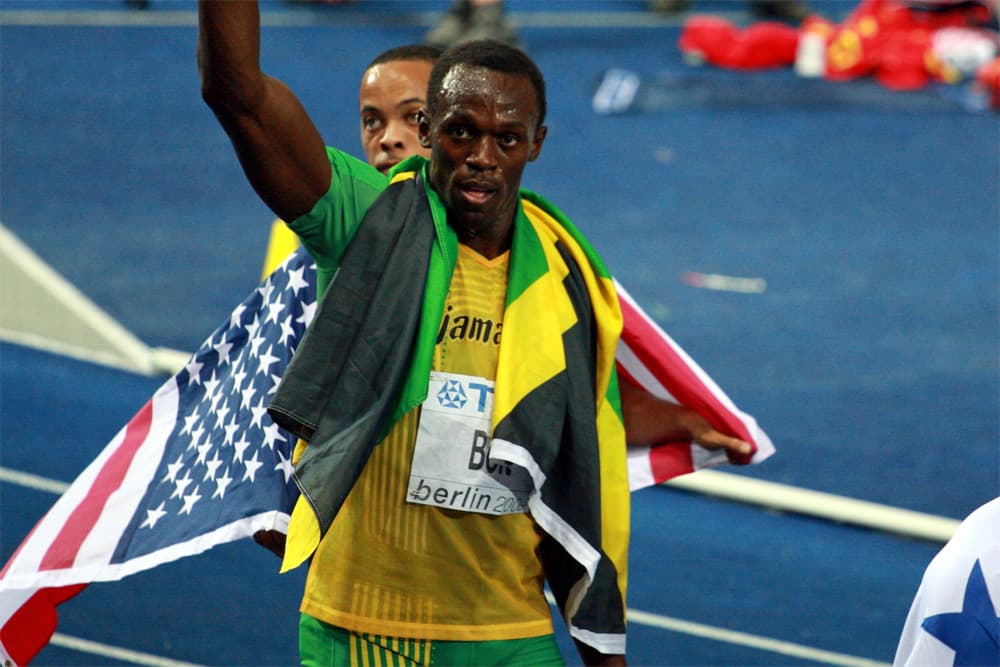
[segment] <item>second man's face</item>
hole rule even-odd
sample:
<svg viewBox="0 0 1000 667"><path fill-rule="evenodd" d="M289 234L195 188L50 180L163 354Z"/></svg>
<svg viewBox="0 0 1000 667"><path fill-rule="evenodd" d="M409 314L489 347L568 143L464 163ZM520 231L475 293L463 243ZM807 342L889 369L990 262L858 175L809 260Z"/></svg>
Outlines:
<svg viewBox="0 0 1000 667"><path fill-rule="evenodd" d="M419 154L429 158L430 151L422 147L418 138L418 112L426 106L426 96L427 84L432 64L424 61L394 61L375 65L364 72L359 93L362 144L367 162L384 173L395 164L412 155Z"/></svg>

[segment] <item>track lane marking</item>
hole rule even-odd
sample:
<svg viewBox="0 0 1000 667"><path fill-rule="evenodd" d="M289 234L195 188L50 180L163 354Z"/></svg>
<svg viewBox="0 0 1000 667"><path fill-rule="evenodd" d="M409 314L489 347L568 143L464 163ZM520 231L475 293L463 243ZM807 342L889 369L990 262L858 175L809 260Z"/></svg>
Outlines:
<svg viewBox="0 0 1000 667"><path fill-rule="evenodd" d="M95 9L65 10L24 9L0 11L0 25L11 26L134 27L197 27L197 12L193 10L117 10ZM506 14L515 28L659 28L680 26L683 16L669 16L639 10L635 11L513 11ZM431 27L441 19L441 12L424 11L398 12L328 11L324 9L274 10L263 8L261 12L261 26L266 27L306 27L330 25L342 26L357 25L386 25ZM746 12L734 11L713 13L735 20L746 16Z"/></svg>
<svg viewBox="0 0 1000 667"><path fill-rule="evenodd" d="M148 653L93 641L56 632L53 635L49 643L55 646L84 653L120 660L134 664L152 667L204 667L199 664L167 658Z"/></svg>

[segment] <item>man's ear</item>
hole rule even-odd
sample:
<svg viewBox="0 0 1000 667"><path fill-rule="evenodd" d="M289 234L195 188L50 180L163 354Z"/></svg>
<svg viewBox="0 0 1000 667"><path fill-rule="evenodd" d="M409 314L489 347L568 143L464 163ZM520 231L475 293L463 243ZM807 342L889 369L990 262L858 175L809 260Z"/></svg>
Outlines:
<svg viewBox="0 0 1000 667"><path fill-rule="evenodd" d="M418 111L418 139L421 146L428 149L431 147L430 136L430 122L425 108Z"/></svg>
<svg viewBox="0 0 1000 667"><path fill-rule="evenodd" d="M538 157L541 151L542 146L547 133L547 126L541 125L535 130L534 143L528 157L528 161L535 161Z"/></svg>

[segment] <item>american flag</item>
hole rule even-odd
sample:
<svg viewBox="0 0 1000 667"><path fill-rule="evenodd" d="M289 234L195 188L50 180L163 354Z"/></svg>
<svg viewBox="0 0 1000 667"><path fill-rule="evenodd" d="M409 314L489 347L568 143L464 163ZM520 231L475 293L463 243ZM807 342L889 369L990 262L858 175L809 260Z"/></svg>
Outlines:
<svg viewBox="0 0 1000 667"><path fill-rule="evenodd" d="M298 492L291 481L293 437L273 424L265 409L316 307L315 268L305 250L297 250L259 286L205 342L178 373L168 380L86 469L28 535L0 573L0 657L24 666L47 644L57 624L56 607L93 581L111 581L268 529L285 530ZM639 307L617 282L625 327L616 357L621 375L654 394L697 409L716 428L752 443L753 456L733 463L760 462L775 450L751 416L741 412L697 364ZM629 448L629 484L634 491L701 468L728 462L725 455L714 454L689 442L671 442L652 447Z"/></svg>
<svg viewBox="0 0 1000 667"><path fill-rule="evenodd" d="M267 405L316 307L315 269L306 251L299 250L257 287L209 337L178 373L168 380L111 441L32 530L0 573L0 658L26 665L47 642L56 626L56 606L92 581L111 581L268 529L285 529L297 495L290 461L295 439L276 425L267 414Z"/></svg>
<svg viewBox="0 0 1000 667"><path fill-rule="evenodd" d="M689 441L666 442L650 446L629 446L628 451L628 474L632 491L663 482L677 476L727 463L744 464L761 462L773 454L775 449L769 437L759 426L754 417L740 410L714 381L635 301L616 279L615 284L623 316L623 330L616 353L617 370L622 378L639 386L655 396L689 407L696 411L718 431L741 439L751 445L751 453L744 456L709 450Z"/></svg>

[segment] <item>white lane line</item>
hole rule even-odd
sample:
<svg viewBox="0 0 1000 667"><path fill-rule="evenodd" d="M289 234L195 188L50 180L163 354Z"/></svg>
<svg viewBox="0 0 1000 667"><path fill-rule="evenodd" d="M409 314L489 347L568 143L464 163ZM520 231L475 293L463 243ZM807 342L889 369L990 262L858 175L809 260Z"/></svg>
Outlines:
<svg viewBox="0 0 1000 667"><path fill-rule="evenodd" d="M847 523L901 535L943 543L948 541L959 525L959 520L791 486L713 470L704 470L674 478L666 482L666 486L760 506L812 516L839 523Z"/></svg>
<svg viewBox="0 0 1000 667"><path fill-rule="evenodd" d="M148 11L87 9L89 10L11 10L0 12L0 25L11 26L81 27L197 27L197 12L189 10L152 10ZM311 11L297 12L275 12L261 11L261 23L262 27L304 27L329 24L352 24L365 20L361 14L323 14ZM411 24L415 19L413 14L394 14L386 15L389 23ZM372 14L377 18L380 14Z"/></svg>
<svg viewBox="0 0 1000 667"><path fill-rule="evenodd" d="M199 664L176 660L147 653L119 647L54 632L49 644L80 652L120 660L138 665L144 665L152 667L203 667Z"/></svg>
<svg viewBox="0 0 1000 667"><path fill-rule="evenodd" d="M688 621L629 608L626 611L627 623L637 625L642 625L759 650L782 655L817 661L822 664L849 667L890 667L888 663L881 662L850 655L818 649L794 643ZM555 600L551 592L546 590L545 595L551 606L556 607Z"/></svg>
<svg viewBox="0 0 1000 667"><path fill-rule="evenodd" d="M155 365L158 359L152 356L152 351L138 360L129 359L115 352L96 350L92 348L79 346L57 340L49 336L19 331L0 326L0 341L34 349L51 354L120 370L146 375L162 374L165 370ZM169 374L175 373L179 367Z"/></svg>
<svg viewBox="0 0 1000 667"><path fill-rule="evenodd" d="M7 482L32 489L60 495L66 491L70 485L66 483L32 474L4 467L0 467L0 482Z"/></svg>
<svg viewBox="0 0 1000 667"><path fill-rule="evenodd" d="M17 26L138 27L192 27L197 25L197 12L186 10L94 10L7 10L0 12L0 25ZM561 12L531 11L509 12L508 17L515 28L642 28L680 26L683 16L666 16L640 10L636 11L571 11ZM442 15L438 12L368 12L327 10L284 11L269 11L265 9L261 13L261 25L265 27L303 27L321 25L391 24L395 25L428 27L437 23ZM718 15L736 18L746 14L739 12L717 12Z"/></svg>
<svg viewBox="0 0 1000 667"><path fill-rule="evenodd" d="M752 648L787 656L811 660L827 665L839 665L847 667L888 667L889 663L885 663L855 656L817 649L802 645L752 634L730 630L668 617L628 608L627 617L629 623L649 626L713 640Z"/></svg>

